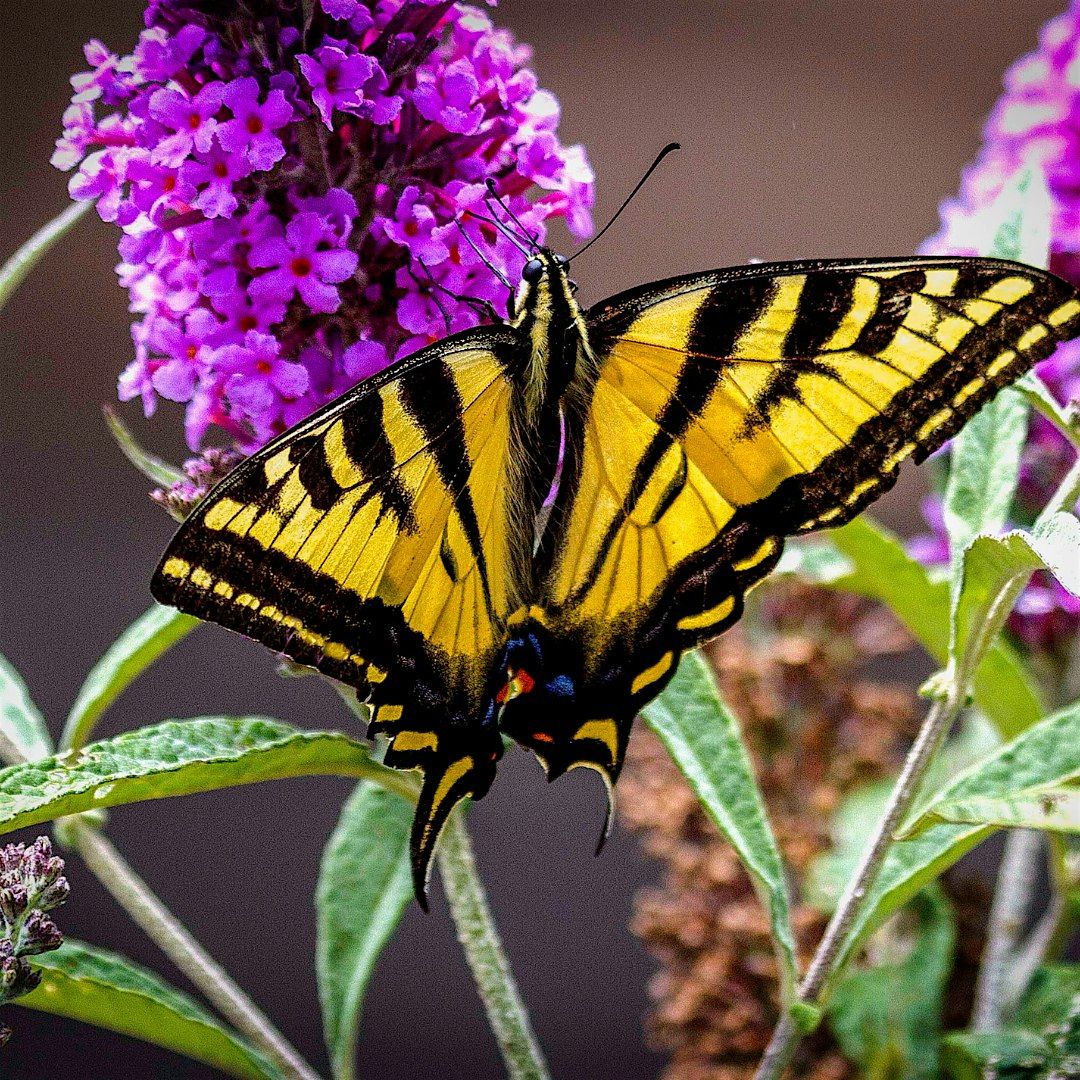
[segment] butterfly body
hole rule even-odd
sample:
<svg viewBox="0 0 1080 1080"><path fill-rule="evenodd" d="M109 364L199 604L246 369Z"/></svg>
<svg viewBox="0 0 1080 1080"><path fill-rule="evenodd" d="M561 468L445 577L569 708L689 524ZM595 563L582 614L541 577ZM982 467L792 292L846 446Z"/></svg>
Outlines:
<svg viewBox="0 0 1080 1080"><path fill-rule="evenodd" d="M611 790L618 777L634 716L674 675L681 652L718 634L740 617L744 596L779 560L785 536L841 524L892 485L903 460L925 458L995 393L1080 330L1080 300L1069 285L1045 272L998 260L954 258L764 264L685 276L635 289L582 311L564 258L540 249L529 261L509 320L455 334L374 376L247 459L195 509L168 549L151 586L158 599L243 633L349 684L373 707L372 732L388 736L387 764L424 771L412 840L413 871L421 903L435 841L455 802L487 792L508 736L535 753L551 779L580 765L595 769Z"/></svg>

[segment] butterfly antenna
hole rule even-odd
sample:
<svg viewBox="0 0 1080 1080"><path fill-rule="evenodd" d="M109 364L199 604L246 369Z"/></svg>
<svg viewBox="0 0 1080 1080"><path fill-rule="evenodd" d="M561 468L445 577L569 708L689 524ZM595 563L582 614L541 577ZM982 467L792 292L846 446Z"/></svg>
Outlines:
<svg viewBox="0 0 1080 1080"><path fill-rule="evenodd" d="M454 221L463 237L481 261L501 284L513 294L513 287L503 272L493 265L480 248L468 234L464 228L459 218Z"/></svg>
<svg viewBox="0 0 1080 1080"><path fill-rule="evenodd" d="M495 188L495 180L489 176L486 183L490 198L496 202L506 215L518 228L522 239L527 239L533 250L538 247L537 236L529 232L511 209L508 201L498 194Z"/></svg>
<svg viewBox="0 0 1080 1080"><path fill-rule="evenodd" d="M485 217L470 210L466 212L478 220L485 222L493 226L511 242L519 252L527 257L531 257L532 250L524 245L529 244L525 238L517 235L503 222L497 219L492 212L492 217ZM486 196L485 203L491 209L491 201Z"/></svg>
<svg viewBox="0 0 1080 1080"><path fill-rule="evenodd" d="M682 148L679 143L672 142L666 145L659 153L653 162L633 189L613 215L599 232L568 258L568 263L586 251L607 232L630 203L662 161L671 153Z"/></svg>

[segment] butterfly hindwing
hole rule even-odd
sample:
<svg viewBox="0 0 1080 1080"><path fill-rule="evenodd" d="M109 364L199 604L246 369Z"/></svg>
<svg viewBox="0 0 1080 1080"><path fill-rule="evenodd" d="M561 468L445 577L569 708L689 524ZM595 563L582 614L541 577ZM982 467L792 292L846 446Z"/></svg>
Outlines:
<svg viewBox="0 0 1080 1080"><path fill-rule="evenodd" d="M921 459L945 442L984 402L1080 329L1080 301L1067 283L1032 268L997 260L927 259L880 262L819 262L758 265L685 277L633 290L597 306L587 314L590 348L580 362L592 371L589 393L568 408L567 427L575 433L552 521L558 524L547 545L548 572L539 609L546 629L582 656L578 701L615 719L620 733L611 745L623 748L633 715L673 674L681 651L718 634L741 615L744 593L777 563L785 536L843 523L892 485L905 458ZM583 753L574 723L546 753L566 758ZM597 746L598 757L616 776L621 762Z"/></svg>
<svg viewBox="0 0 1080 1080"><path fill-rule="evenodd" d="M173 540L151 585L156 599L234 629L354 687L374 707L372 730L390 735L387 764L423 768L426 777L414 834L414 869L423 881L433 841L456 800L486 791L502 746L496 732L481 729L482 700L494 657L502 643L504 621L516 602L512 566L517 564L506 506L507 477L514 475L509 430L519 342L510 328L484 328L438 343L357 387L245 461L195 509Z"/></svg>

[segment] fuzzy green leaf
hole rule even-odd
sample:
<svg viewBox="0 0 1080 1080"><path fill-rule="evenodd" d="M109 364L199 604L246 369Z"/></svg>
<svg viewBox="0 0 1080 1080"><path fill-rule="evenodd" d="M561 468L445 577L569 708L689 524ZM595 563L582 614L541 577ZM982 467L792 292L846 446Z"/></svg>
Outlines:
<svg viewBox="0 0 1080 1080"><path fill-rule="evenodd" d="M949 583L933 579L924 567L908 555L896 537L864 515L829 534L833 545L854 567L847 576L824 578L820 583L884 602L938 662L947 662L951 635ZM977 667L972 686L975 702L1005 738L1013 737L1039 720L1046 712L1038 692L1017 653L1000 639L994 641Z"/></svg>
<svg viewBox="0 0 1080 1080"><path fill-rule="evenodd" d="M19 674L6 658L0 655L0 747L6 739L21 759L31 761L45 757L53 753L53 745L43 717L31 699L27 687Z"/></svg>
<svg viewBox="0 0 1080 1080"><path fill-rule="evenodd" d="M354 1080L357 1032L365 991L380 953L394 932L413 893L409 857L409 838L414 806L400 797L366 781L360 784L345 805L337 825L323 853L316 895L318 922L316 963L325 1037L336 1080Z"/></svg>
<svg viewBox="0 0 1080 1080"><path fill-rule="evenodd" d="M1080 702L1032 726L1012 742L999 748L991 757L960 774L937 795L926 809L940 802L964 800L974 797L1004 798L1017 790L1043 786L1080 773ZM835 968L841 970L847 958L885 919L996 829L992 824L936 824L919 835L893 843L877 875L858 910L842 946ZM923 815L923 809L913 815L914 821Z"/></svg>
<svg viewBox="0 0 1080 1080"><path fill-rule="evenodd" d="M790 919L790 901L781 857L737 722L719 694L711 671L700 653L685 653L676 674L662 693L642 710L642 715L657 733L706 810L739 855L770 918L786 1001L792 999L796 977L794 939Z"/></svg>
<svg viewBox="0 0 1080 1080"><path fill-rule="evenodd" d="M155 604L138 618L117 638L91 670L79 691L66 722L61 747L78 749L87 743L98 719L129 684L166 651L184 637L199 624L198 620L173 608Z"/></svg>
<svg viewBox="0 0 1080 1080"><path fill-rule="evenodd" d="M986 824L1001 828L1010 827L1039 829L1055 832L1080 833L1080 786L1053 784L1021 791L1003 798L973 798L936 804L906 831L904 835L917 835L938 822Z"/></svg>
<svg viewBox="0 0 1080 1080"><path fill-rule="evenodd" d="M943 512L953 557L954 573L958 575L962 554L977 535L1000 533L1008 519L1019 475L1020 457L1028 431L1028 407L1024 396L1007 388L997 395L972 417L953 441Z"/></svg>
<svg viewBox="0 0 1080 1080"><path fill-rule="evenodd" d="M106 406L103 411L109 430L122 454L148 480L162 488L169 488L188 479L184 473L179 469L146 450L141 446L133 434L113 408Z"/></svg>
<svg viewBox="0 0 1080 1080"><path fill-rule="evenodd" d="M1015 1024L998 1033L966 1032L951 1034L945 1039L943 1061L948 1076L956 1080L1067 1080L1080 1076L1080 964L1052 964L1038 968L1020 1005Z"/></svg>
<svg viewBox="0 0 1080 1080"><path fill-rule="evenodd" d="M804 894L808 903L827 913L832 913L845 887L855 873L863 851L875 825L882 817L894 784L891 778L859 786L846 795L834 813L830 823L831 849L812 861L804 883ZM928 766L920 788L926 801L968 768L987 759L1003 744L990 722L973 711L964 720L955 734L941 747Z"/></svg>
<svg viewBox="0 0 1080 1080"><path fill-rule="evenodd" d="M1013 260L1043 269L1048 268L1050 254L1053 202L1045 175L1038 166L1031 166L1017 172L1004 186L992 209L991 219L997 221L988 245L981 245L983 255Z"/></svg>
<svg viewBox="0 0 1080 1080"><path fill-rule="evenodd" d="M852 973L839 982L828 1004L829 1022L846 1057L861 1067L863 1075L887 1080L930 1080L937 1077L942 1006L945 986L950 972L955 942L955 927L951 908L939 888L932 887L915 897L911 906L920 923L910 952L902 961Z"/></svg>
<svg viewBox="0 0 1080 1080"><path fill-rule="evenodd" d="M34 957L33 965L42 971L42 983L30 994L15 1000L15 1004L85 1022L148 1042L210 1066L240 1080L282 1080L282 1072L187 995L163 982L158 976L123 957L80 942L68 941L58 951Z"/></svg>
<svg viewBox="0 0 1080 1080"><path fill-rule="evenodd" d="M0 834L76 813L139 801L183 795L268 780L307 775L337 775L372 779L407 794L413 790L408 778L375 762L366 746L338 733L318 731L305 732L265 717L203 717L144 728L33 763L0 770Z"/></svg>
<svg viewBox="0 0 1080 1080"><path fill-rule="evenodd" d="M14 253L0 269L0 309L4 306L26 277L49 249L67 234L70 230L94 206L90 201L71 205L41 228Z"/></svg>
<svg viewBox="0 0 1080 1080"><path fill-rule="evenodd" d="M956 665L963 661L977 630L980 641L992 640L1008 616L1010 608L999 601L1011 586L1022 584L1035 570L1048 569L1073 595L1080 595L1080 522L1069 513L1057 513L1038 523L1033 533L1014 531L1001 537L977 536L963 552L959 592L957 597L950 646L950 661Z"/></svg>

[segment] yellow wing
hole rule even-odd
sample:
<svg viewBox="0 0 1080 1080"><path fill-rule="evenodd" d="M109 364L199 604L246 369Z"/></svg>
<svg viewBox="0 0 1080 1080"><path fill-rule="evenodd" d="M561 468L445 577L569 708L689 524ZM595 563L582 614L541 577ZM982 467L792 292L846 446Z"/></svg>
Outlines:
<svg viewBox="0 0 1080 1080"><path fill-rule="evenodd" d="M819 262L753 266L686 277L625 293L588 312L591 354L580 357L589 384L566 411L568 460L542 553L547 573L537 612L554 636L576 642L585 659L584 683L604 686L593 708L627 726L638 706L654 696L674 671L680 651L720 632L740 616L744 592L776 564L786 535L844 523L892 484L905 458L922 459L955 432L987 399L1080 329L1080 301L1068 283L1029 267L994 260L916 259L888 262Z"/></svg>
<svg viewBox="0 0 1080 1080"><path fill-rule="evenodd" d="M481 725L485 685L510 612L519 602L512 568L521 564L506 499L517 467L511 458L510 417L520 342L509 328L481 328L435 344L345 395L244 462L199 505L174 538L151 585L156 599L244 634L350 685L374 705L373 730L391 734L388 764L425 769L425 783L413 843L418 875L426 877L428 855L448 810L464 795L481 795L490 783L502 743L493 727Z"/></svg>

